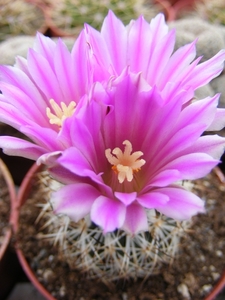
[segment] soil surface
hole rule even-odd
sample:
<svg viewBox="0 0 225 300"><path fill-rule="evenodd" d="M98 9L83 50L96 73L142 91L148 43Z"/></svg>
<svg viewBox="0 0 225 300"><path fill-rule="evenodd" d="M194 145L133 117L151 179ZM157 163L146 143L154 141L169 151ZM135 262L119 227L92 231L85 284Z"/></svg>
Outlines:
<svg viewBox="0 0 225 300"><path fill-rule="evenodd" d="M66 263L62 261L60 256L55 248L46 241L35 238L41 224L35 226L35 221L39 213L39 209L36 205L37 201L39 204L43 196L35 190L30 200L26 202L21 211L20 220L20 228L17 238L19 245L24 251L26 257L40 281L55 298L61 300L142 300L201 300L206 296L218 280L225 267L225 220L224 216L225 208L225 183L221 182L218 177L217 172L214 171L206 177L195 181L194 192L206 201L206 213L197 215L193 219L193 224L180 243L180 250L172 265L164 265L161 270L160 274L152 276L145 280L141 279L134 281L127 282L121 281L115 282L108 286L97 280L88 280L85 275L75 271L71 271Z"/></svg>

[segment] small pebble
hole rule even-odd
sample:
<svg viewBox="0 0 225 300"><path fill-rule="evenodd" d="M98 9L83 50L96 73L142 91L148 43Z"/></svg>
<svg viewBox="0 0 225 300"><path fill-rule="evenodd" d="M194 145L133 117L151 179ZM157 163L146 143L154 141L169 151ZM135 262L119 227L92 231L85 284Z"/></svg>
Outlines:
<svg viewBox="0 0 225 300"><path fill-rule="evenodd" d="M215 252L218 257L222 257L223 256L223 252L220 250L216 250L216 252Z"/></svg>
<svg viewBox="0 0 225 300"><path fill-rule="evenodd" d="M220 277L220 273L216 272L212 272L211 274L214 281L217 281Z"/></svg>
<svg viewBox="0 0 225 300"><path fill-rule="evenodd" d="M61 286L59 292L60 296L63 297L66 295L66 291L65 286Z"/></svg>
<svg viewBox="0 0 225 300"><path fill-rule="evenodd" d="M43 279L47 282L51 281L54 277L54 274L52 270L50 269L46 269L43 274Z"/></svg>
<svg viewBox="0 0 225 300"><path fill-rule="evenodd" d="M210 271L216 271L216 270L215 266L211 265L209 267Z"/></svg>
<svg viewBox="0 0 225 300"><path fill-rule="evenodd" d="M201 289L201 291L200 291L202 295L207 295L205 294L209 293L212 288L212 285L211 284L208 284L204 285Z"/></svg>
<svg viewBox="0 0 225 300"><path fill-rule="evenodd" d="M125 300L129 299L128 298L127 293L123 293L122 295L122 299Z"/></svg>
<svg viewBox="0 0 225 300"><path fill-rule="evenodd" d="M178 284L177 291L186 299L191 299L190 296L190 295L187 285L183 283L182 282L179 286Z"/></svg>
<svg viewBox="0 0 225 300"><path fill-rule="evenodd" d="M54 255L50 255L48 258L48 261L51 262L54 260Z"/></svg>

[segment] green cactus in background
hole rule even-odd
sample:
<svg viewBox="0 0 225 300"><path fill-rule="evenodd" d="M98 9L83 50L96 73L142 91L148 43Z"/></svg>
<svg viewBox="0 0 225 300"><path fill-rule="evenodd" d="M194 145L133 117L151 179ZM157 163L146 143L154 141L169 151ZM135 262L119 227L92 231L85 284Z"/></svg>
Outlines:
<svg viewBox="0 0 225 300"><path fill-rule="evenodd" d="M0 41L6 38L11 36L22 35L34 35L37 30L41 30L41 28L45 27L45 21L44 16L41 10L37 7L32 4L27 2L23 0L13 0L15 1L7 0L1 0L0 3Z"/></svg>
<svg viewBox="0 0 225 300"><path fill-rule="evenodd" d="M225 1L223 0L212 0L214 1L208 0L204 0L196 3L196 10L199 15L204 19L208 20L208 21L216 24L220 24L225 25Z"/></svg>
<svg viewBox="0 0 225 300"><path fill-rule="evenodd" d="M58 1L54 1L52 4L52 12L51 17L56 27L60 28L60 29L72 34L77 31L82 27L85 22L99 30L103 20L109 9L113 10L116 15L126 24L130 22L131 19L136 19L139 15L143 14L148 21L159 12L160 8L156 5L151 4L151 1L139 0L101 0L97 1L91 0L62 0Z"/></svg>

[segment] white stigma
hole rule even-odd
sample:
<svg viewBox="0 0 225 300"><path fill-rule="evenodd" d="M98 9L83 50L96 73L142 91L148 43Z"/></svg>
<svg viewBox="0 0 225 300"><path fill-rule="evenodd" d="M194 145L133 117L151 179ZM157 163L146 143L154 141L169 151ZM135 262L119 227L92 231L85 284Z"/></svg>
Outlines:
<svg viewBox="0 0 225 300"><path fill-rule="evenodd" d="M60 103L61 107L52 99L49 100L51 107L54 112L52 113L50 108L48 107L46 108L46 112L47 116L49 119L50 124L54 124L59 126L60 128L62 125L63 121L67 118L72 116L75 111L76 103L73 101L72 100L68 106L63 102Z"/></svg>
<svg viewBox="0 0 225 300"><path fill-rule="evenodd" d="M128 183L132 181L134 176L134 172L138 172L141 168L146 162L144 159L139 159L143 154L143 152L139 151L137 151L131 154L132 150L132 144L127 140L123 141L123 145L125 145L124 152L119 148L118 147L114 149L113 150L111 155L111 149L106 149L105 152L106 157L111 165L113 165L112 170L118 175L118 179L120 183L122 183L127 179Z"/></svg>

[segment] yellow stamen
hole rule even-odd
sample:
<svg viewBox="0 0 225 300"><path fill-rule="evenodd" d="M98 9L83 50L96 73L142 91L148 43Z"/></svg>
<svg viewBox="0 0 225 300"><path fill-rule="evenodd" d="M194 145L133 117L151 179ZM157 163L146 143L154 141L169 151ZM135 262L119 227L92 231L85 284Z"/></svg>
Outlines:
<svg viewBox="0 0 225 300"><path fill-rule="evenodd" d="M141 167L147 162L143 159L139 159L143 154L143 152L139 151L137 151L131 154L132 150L132 145L128 140L124 140L123 145L125 145L124 152L119 148L114 148L111 155L111 149L106 149L105 152L106 157L111 165L113 165L112 170L118 175L118 179L120 183L123 183L126 178L129 183L133 180L133 173L136 172L140 171Z"/></svg>
<svg viewBox="0 0 225 300"><path fill-rule="evenodd" d="M49 119L50 124L54 124L59 126L60 127L61 127L64 120L69 117L72 116L75 111L76 103L73 101L72 100L68 106L63 102L60 103L61 107L52 99L49 100L51 107L54 112L52 113L50 108L48 107L46 108L46 112L47 116Z"/></svg>

